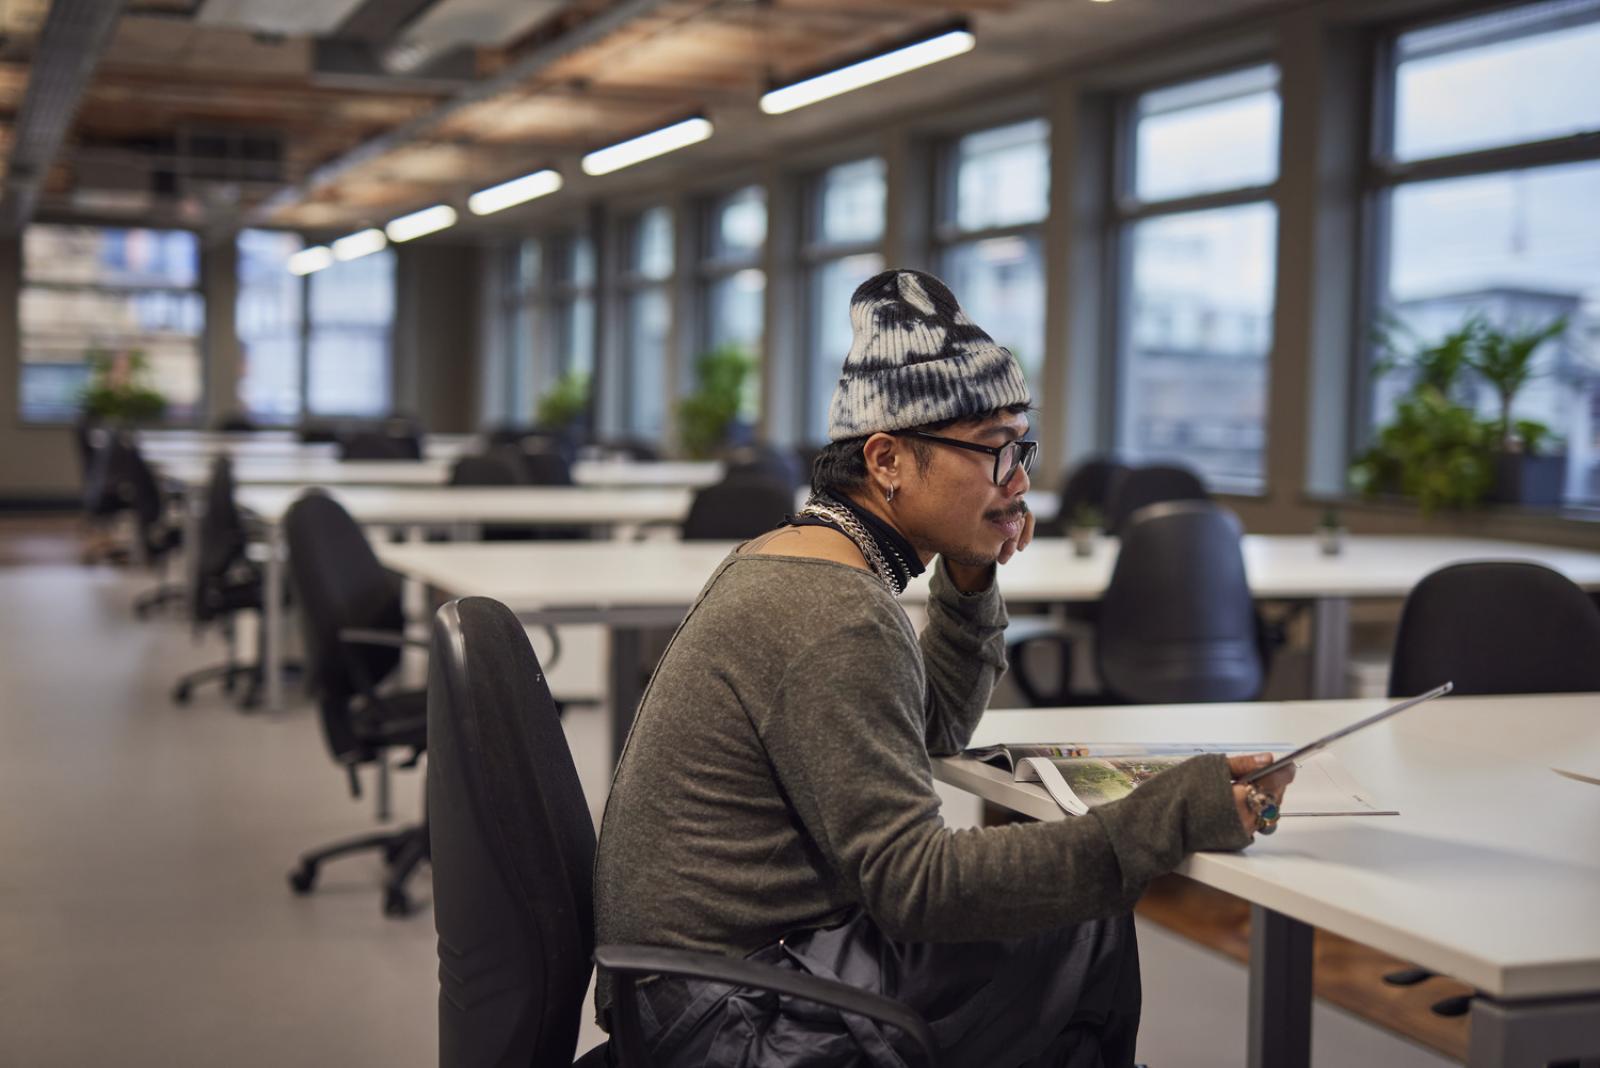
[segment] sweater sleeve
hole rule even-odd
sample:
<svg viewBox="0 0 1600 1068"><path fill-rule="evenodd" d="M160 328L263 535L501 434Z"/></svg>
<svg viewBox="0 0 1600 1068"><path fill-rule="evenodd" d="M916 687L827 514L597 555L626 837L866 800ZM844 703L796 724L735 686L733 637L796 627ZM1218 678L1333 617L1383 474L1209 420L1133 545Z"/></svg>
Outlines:
<svg viewBox="0 0 1600 1068"><path fill-rule="evenodd" d="M928 621L919 639L926 676L925 725L926 750L934 756L953 755L965 748L1001 676L1007 668L1004 633L1009 620L996 581L980 592L965 594L954 585L940 557L930 583Z"/></svg>
<svg viewBox="0 0 1600 1068"><path fill-rule="evenodd" d="M1113 812L1127 801L1108 806L1098 817L953 831L943 824L933 786L915 663L916 651L905 634L875 621L839 628L798 653L788 666L771 715L757 727L776 776L806 833L825 859L828 871L893 939L943 941L1024 936L1082 920L1120 913L1129 909L1148 879L1180 860L1187 849L1236 845L1237 819L1231 839L1210 823L1221 801L1189 797L1191 791L1217 790L1213 775L1178 768L1143 785L1135 795L1151 795L1129 817ZM1130 835L1149 838L1141 843L1120 840Z"/></svg>

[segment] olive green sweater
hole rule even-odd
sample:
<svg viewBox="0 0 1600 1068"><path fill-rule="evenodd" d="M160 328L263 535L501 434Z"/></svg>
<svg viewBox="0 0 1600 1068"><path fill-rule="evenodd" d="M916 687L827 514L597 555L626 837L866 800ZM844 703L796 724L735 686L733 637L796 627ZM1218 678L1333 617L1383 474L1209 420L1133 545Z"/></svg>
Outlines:
<svg viewBox="0 0 1600 1068"><path fill-rule="evenodd" d="M929 760L964 748L1004 667L1005 608L997 588L963 595L939 564L920 641L899 603L876 577L857 568L824 560L734 553L718 567L669 645L644 696L612 785L599 838L595 877L598 942L641 943L744 955L796 929L829 925L859 905L897 941L958 941L1020 936L1129 910L1148 881L1199 849L1236 849L1249 842L1236 817L1224 757L1200 756L1145 783L1131 796L1078 819L952 831L942 821ZM598 1005L609 1004L607 984L600 985Z"/></svg>

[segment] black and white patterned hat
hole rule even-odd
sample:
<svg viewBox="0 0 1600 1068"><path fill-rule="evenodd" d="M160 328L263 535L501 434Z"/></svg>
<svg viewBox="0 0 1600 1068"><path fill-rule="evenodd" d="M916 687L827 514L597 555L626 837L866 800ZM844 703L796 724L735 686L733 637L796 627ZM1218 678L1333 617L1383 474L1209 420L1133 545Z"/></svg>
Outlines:
<svg viewBox="0 0 1600 1068"><path fill-rule="evenodd" d="M828 437L834 441L976 415L1031 401L1027 380L1017 360L968 317L947 287L936 277L919 271L901 269L882 272L859 286L850 301L853 341L831 402Z"/></svg>

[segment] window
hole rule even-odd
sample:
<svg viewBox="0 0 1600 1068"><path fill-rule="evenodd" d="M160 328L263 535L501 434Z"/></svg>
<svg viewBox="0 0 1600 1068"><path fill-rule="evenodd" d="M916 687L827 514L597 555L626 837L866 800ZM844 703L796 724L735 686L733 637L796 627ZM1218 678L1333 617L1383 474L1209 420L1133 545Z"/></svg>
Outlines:
<svg viewBox="0 0 1600 1068"><path fill-rule="evenodd" d="M884 268L880 247L885 225L885 166L881 159L871 158L837 165L819 176L812 187L808 226L802 255L807 279L807 354L802 425L809 441L827 441L828 408L853 339L848 309L852 293L860 284Z"/></svg>
<svg viewBox="0 0 1600 1068"><path fill-rule="evenodd" d="M387 249L356 259L337 263L307 276L309 317L307 335L306 411L313 415L382 416L392 408L391 338L394 309L394 253Z"/></svg>
<svg viewBox="0 0 1600 1068"><path fill-rule="evenodd" d="M1035 398L1039 398L1044 349L1044 273L1040 226L1048 211L1049 177L1049 126L1044 120L1032 120L965 135L948 148L942 171L943 189L938 261L940 273L972 319L1017 356L1029 378Z"/></svg>
<svg viewBox="0 0 1600 1068"><path fill-rule="evenodd" d="M1265 415L1276 262L1276 208L1270 196L1278 171L1279 104L1276 67L1263 65L1149 91L1130 102L1121 194L1115 211L1121 284L1116 325L1116 448L1139 463L1175 459L1196 468L1215 489L1258 493L1264 486Z"/></svg>
<svg viewBox="0 0 1600 1068"><path fill-rule="evenodd" d="M292 424L300 418L302 407L304 304L305 281L288 270L288 259L304 245L298 234L246 229L237 239L239 285L236 306L236 327L239 339L241 364L237 399L245 412L253 421L264 424Z"/></svg>
<svg viewBox="0 0 1600 1068"><path fill-rule="evenodd" d="M1600 506L1600 75L1600 0L1555 0L1427 26L1397 35L1385 66L1393 114L1380 116L1374 201L1379 220L1374 287L1379 319L1423 343L1436 341L1474 315L1501 329L1525 330L1566 318L1566 332L1536 352L1534 376L1518 394L1512 417L1540 421L1551 429L1567 459L1562 496L1568 504ZM1409 383L1390 373L1372 379L1368 429L1388 422L1397 394ZM1457 400L1475 404L1485 418L1499 414L1495 398L1485 383L1465 382Z"/></svg>
<svg viewBox="0 0 1600 1068"><path fill-rule="evenodd" d="M595 258L592 240L587 234L575 233L567 236L558 246L554 306L556 322L556 371L558 377L571 373L593 376L595 337Z"/></svg>
<svg viewBox="0 0 1600 1068"><path fill-rule="evenodd" d="M501 364L497 378L503 393L498 399L498 417L512 424L523 425L532 421L536 397L548 384L536 384L536 379L553 379L554 375L539 376L536 364L537 344L544 319L541 285L543 275L542 244L537 240L529 239L512 244L501 250Z"/></svg>
<svg viewBox="0 0 1600 1068"><path fill-rule="evenodd" d="M767 212L764 189L752 185L714 200L708 205L701 272L702 351L733 345L758 361L763 344L766 276L761 266L766 236ZM747 377L740 415L742 419L753 424L759 412L760 381L757 373Z"/></svg>
<svg viewBox="0 0 1600 1068"><path fill-rule="evenodd" d="M627 224L625 264L620 281L624 309L622 397L624 427L627 433L656 441L663 435L667 401L676 391L670 389L666 375L667 348L672 316L670 284L675 259L671 211L665 207L654 207L639 214Z"/></svg>
<svg viewBox="0 0 1600 1068"><path fill-rule="evenodd" d="M29 421L71 421L79 410L81 391L88 385L94 365L101 362L112 376L131 374L142 365L144 383L165 397L167 420L183 421L195 417L202 397L201 341L205 303L199 289L199 248L196 236L187 231L30 225L23 237L23 280L19 305L21 353L19 389L19 415Z"/></svg>

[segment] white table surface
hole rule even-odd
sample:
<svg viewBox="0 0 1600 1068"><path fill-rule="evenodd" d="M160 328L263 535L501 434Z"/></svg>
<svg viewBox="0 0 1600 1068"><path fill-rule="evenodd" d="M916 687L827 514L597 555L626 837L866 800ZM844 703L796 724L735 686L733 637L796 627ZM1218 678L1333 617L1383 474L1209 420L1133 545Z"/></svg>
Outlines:
<svg viewBox="0 0 1600 1068"><path fill-rule="evenodd" d="M687 514L691 493L682 489L597 490L579 487L518 486L504 487L437 487L336 486L327 490L359 523L371 525L486 524L605 525L679 521ZM236 493L238 505L268 524L278 524L304 489L293 486L246 486Z"/></svg>
<svg viewBox="0 0 1600 1068"><path fill-rule="evenodd" d="M1552 771L1569 749L1600 738L1600 694L1525 697L1454 697L1436 700L1336 744L1340 760L1379 801L1400 810L1400 816L1285 818L1276 836L1261 836L1243 853L1197 853L1178 870L1195 879L1279 912L1460 979L1500 998L1600 993L1600 786L1572 781ZM974 746L1009 741L1105 741L1308 740L1383 707L1382 701L1305 702L1004 711L987 713L972 740ZM944 781L1042 818L1066 818L1037 785L1011 783L1007 773L953 757L936 762L935 774Z"/></svg>
<svg viewBox="0 0 1600 1068"><path fill-rule="evenodd" d="M452 461L442 460L342 461L331 455L319 456L234 457L233 475L236 486L273 485L305 487L343 485L436 486L446 484ZM159 473L191 488L205 486L210 478L210 458L196 457L155 460Z"/></svg>
<svg viewBox="0 0 1600 1068"><path fill-rule="evenodd" d="M579 460L572 465L571 470L574 482L579 485L608 488L625 487L676 487L699 488L713 484L723 478L724 466L720 461L645 461L619 459L615 460Z"/></svg>
<svg viewBox="0 0 1600 1068"><path fill-rule="evenodd" d="M386 565L454 595L490 595L519 612L547 605L688 605L733 543L648 542L635 544L575 543L464 543L379 546ZM1322 557L1312 536L1246 535L1243 548L1251 590L1259 598L1402 597L1426 574L1446 564L1473 559L1518 559L1542 562L1584 586L1600 589L1600 554L1538 545L1451 538L1351 536L1344 555ZM1103 538L1091 558L1077 558L1065 539L1040 539L999 570L1002 593L1010 600L1048 602L1098 599L1110 579L1117 542ZM928 575L913 582L902 597L911 602L926 601Z"/></svg>
<svg viewBox="0 0 1600 1068"><path fill-rule="evenodd" d="M290 431L260 431L244 433L186 430L144 431L138 433L141 452L151 461L172 460L205 460L224 451L236 460L282 460L337 459L339 446L330 442L305 443ZM424 452L427 459L449 461L480 446L481 438L474 434L430 434L424 436Z"/></svg>

